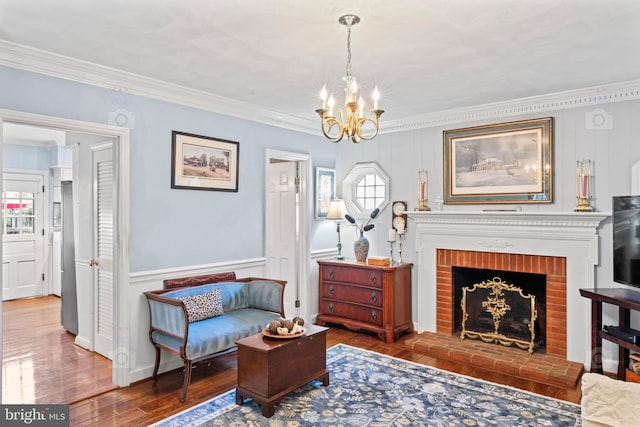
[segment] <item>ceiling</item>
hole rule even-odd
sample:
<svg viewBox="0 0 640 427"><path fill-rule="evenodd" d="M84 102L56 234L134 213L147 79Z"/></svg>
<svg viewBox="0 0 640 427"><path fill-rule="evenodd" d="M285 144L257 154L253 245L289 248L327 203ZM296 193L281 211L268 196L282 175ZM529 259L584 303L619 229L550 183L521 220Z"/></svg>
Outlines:
<svg viewBox="0 0 640 427"><path fill-rule="evenodd" d="M341 14L358 14L362 21L352 29L352 71L363 89L377 85L382 95L383 120L397 120L422 114L636 80L640 78L640 2L636 0L327 0L132 0L42 0L38 1L0 0L0 39L232 99L271 112L306 120L316 120L315 109L319 107L318 92L324 83L340 97L346 62L346 28L337 23Z"/></svg>

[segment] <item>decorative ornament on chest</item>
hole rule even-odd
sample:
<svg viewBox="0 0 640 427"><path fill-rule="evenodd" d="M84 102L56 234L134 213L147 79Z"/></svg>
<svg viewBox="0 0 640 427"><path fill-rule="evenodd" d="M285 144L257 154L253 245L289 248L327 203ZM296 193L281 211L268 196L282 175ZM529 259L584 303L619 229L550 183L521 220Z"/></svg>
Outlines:
<svg viewBox="0 0 640 427"><path fill-rule="evenodd" d="M380 211L379 208L375 208L370 214L369 218L366 223L359 225L357 224L355 218L348 214L344 217L358 229L360 236L354 243L354 251L357 262L364 264L367 258L369 249L369 241L364 235L365 231L369 231L375 227L375 224L371 223L378 215Z"/></svg>

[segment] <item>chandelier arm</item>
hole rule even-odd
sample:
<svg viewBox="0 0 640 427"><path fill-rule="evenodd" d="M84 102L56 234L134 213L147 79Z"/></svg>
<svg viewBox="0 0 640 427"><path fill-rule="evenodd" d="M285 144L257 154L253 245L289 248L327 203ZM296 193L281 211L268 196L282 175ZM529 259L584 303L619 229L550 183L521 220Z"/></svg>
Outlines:
<svg viewBox="0 0 640 427"><path fill-rule="evenodd" d="M332 116L328 116L323 118L322 123L322 131L324 136L328 139L335 143L341 141L344 135L343 125ZM338 130L335 135L331 135L331 131L336 126Z"/></svg>
<svg viewBox="0 0 640 427"><path fill-rule="evenodd" d="M360 119L356 128L356 132L359 138L363 140L371 140L377 136L379 131L379 126L378 119L376 116L375 120L370 118L364 118ZM362 133L362 129L365 123L369 122L374 126L375 132L371 136L365 137Z"/></svg>

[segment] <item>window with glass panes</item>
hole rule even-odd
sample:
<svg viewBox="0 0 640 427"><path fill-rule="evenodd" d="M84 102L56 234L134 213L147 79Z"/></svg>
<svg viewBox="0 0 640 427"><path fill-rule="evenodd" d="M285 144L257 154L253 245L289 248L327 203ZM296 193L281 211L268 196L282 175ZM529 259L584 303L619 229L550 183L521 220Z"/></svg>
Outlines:
<svg viewBox="0 0 640 427"><path fill-rule="evenodd" d="M35 234L35 218L34 205L35 193L23 192L2 192L3 224L3 235L31 234Z"/></svg>
<svg viewBox="0 0 640 427"><path fill-rule="evenodd" d="M356 186L356 199L360 204L364 210L371 210L379 206L385 198L385 183L381 178L381 177L374 173L365 174Z"/></svg>

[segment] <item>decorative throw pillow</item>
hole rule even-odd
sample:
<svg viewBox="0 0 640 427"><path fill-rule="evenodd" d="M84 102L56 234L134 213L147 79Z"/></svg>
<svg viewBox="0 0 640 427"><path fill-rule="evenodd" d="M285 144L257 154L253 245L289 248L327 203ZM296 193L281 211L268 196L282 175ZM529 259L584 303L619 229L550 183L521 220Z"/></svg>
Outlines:
<svg viewBox="0 0 640 427"><path fill-rule="evenodd" d="M221 315L224 313L222 305L220 289L214 289L213 291L201 294L177 298L179 300L183 302L186 308L188 320L190 322L194 322Z"/></svg>

